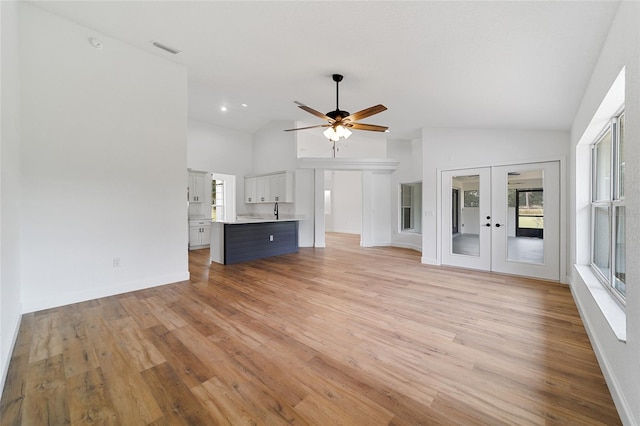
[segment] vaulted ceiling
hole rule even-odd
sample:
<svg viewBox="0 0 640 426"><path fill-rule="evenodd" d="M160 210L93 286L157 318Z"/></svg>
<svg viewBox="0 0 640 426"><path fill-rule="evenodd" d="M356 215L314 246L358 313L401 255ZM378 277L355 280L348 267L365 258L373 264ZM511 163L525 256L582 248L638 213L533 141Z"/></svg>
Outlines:
<svg viewBox="0 0 640 426"><path fill-rule="evenodd" d="M315 125L321 121L298 109L293 101L299 101L325 113L335 108L335 85L330 75L337 72L346 76L340 86L340 108L353 112L382 102L389 110L362 121L390 126L389 138L410 138L418 136L421 127L463 127L545 129L569 129L620 2L616 1L534 1L422 2L382 1L378 2L236 1L97 1L71 2L43 1L35 5L95 30L97 35L112 37L186 66L189 76L189 118L252 133L271 120L296 120ZM149 44L154 40L183 51L174 56Z"/></svg>

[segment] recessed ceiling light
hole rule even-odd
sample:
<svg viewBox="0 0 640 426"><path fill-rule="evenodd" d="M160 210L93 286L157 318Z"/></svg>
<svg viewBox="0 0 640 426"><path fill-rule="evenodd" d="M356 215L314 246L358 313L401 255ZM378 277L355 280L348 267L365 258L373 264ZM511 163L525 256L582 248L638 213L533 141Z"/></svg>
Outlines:
<svg viewBox="0 0 640 426"><path fill-rule="evenodd" d="M226 106L222 106L221 109L222 112L226 112L227 111L227 107Z"/></svg>
<svg viewBox="0 0 640 426"><path fill-rule="evenodd" d="M391 131L388 129L387 129L383 132L388 133Z"/></svg>
<svg viewBox="0 0 640 426"><path fill-rule="evenodd" d="M246 108L247 107L249 106L245 103L244 103L242 104L241 105L241 106Z"/></svg>

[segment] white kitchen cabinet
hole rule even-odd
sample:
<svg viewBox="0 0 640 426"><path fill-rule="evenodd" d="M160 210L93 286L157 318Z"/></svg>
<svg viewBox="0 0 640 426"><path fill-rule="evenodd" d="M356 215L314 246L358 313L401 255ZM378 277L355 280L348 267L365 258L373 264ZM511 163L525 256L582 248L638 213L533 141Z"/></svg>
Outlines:
<svg viewBox="0 0 640 426"><path fill-rule="evenodd" d="M257 202L264 203L269 202L269 196L270 176L261 176L256 178L256 194Z"/></svg>
<svg viewBox="0 0 640 426"><path fill-rule="evenodd" d="M286 173L281 173L270 176L269 195L269 202L280 202L289 203L293 202L293 177L291 173L285 172Z"/></svg>
<svg viewBox="0 0 640 426"><path fill-rule="evenodd" d="M251 177L245 177L245 203L271 203L276 202L293 203L293 174L289 172L279 172L270 174Z"/></svg>
<svg viewBox="0 0 640 426"><path fill-rule="evenodd" d="M256 203L256 178L245 178L245 203Z"/></svg>
<svg viewBox="0 0 640 426"><path fill-rule="evenodd" d="M190 250L207 247L208 247L210 243L211 221L205 219L201 220L189 220L189 248Z"/></svg>
<svg viewBox="0 0 640 426"><path fill-rule="evenodd" d="M189 170L188 187L188 202L206 202L207 181L208 173L204 172Z"/></svg>

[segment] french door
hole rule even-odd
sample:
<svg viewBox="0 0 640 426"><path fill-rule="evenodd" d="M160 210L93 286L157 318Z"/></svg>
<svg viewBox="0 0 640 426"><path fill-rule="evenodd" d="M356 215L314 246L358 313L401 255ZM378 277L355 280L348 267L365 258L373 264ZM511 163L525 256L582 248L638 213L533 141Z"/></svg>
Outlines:
<svg viewBox="0 0 640 426"><path fill-rule="evenodd" d="M441 184L442 204L442 236L442 264L554 280L560 280L560 255L559 251L560 231L560 187L559 162L525 164L443 171Z"/></svg>

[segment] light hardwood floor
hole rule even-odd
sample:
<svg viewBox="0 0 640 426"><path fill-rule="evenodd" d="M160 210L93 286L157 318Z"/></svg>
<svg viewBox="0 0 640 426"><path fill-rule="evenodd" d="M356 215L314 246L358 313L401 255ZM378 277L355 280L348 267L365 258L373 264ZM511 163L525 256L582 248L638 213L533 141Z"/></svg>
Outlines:
<svg viewBox="0 0 640 426"><path fill-rule="evenodd" d="M621 423L567 286L556 283L423 265L415 251L393 248L359 248L357 235L328 234L326 249L301 248L300 253L229 266L208 263L208 249L189 253L192 280L24 315L1 402L2 425L120 424L124 425L165 424L211 425L215 424L416 425L458 424L517 425L539 424L612 425Z"/></svg>

